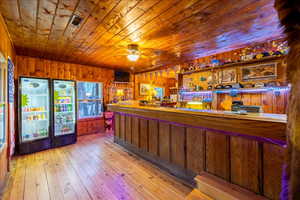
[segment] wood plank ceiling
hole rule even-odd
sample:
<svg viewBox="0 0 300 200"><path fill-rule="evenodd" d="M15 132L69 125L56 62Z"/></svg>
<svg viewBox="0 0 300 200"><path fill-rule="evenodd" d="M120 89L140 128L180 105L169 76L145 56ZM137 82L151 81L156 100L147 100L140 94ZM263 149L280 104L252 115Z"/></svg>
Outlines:
<svg viewBox="0 0 300 200"><path fill-rule="evenodd" d="M275 0L0 0L0 11L5 19L18 54L91 65L137 71L144 70L162 65L172 64L238 48L254 42L259 42L271 39L282 37L282 31L279 27L278 16L273 6ZM143 55L136 63L130 62L126 59L127 47L131 42L139 45ZM80 16L84 19L79 26L72 25L70 20L73 13Z"/></svg>

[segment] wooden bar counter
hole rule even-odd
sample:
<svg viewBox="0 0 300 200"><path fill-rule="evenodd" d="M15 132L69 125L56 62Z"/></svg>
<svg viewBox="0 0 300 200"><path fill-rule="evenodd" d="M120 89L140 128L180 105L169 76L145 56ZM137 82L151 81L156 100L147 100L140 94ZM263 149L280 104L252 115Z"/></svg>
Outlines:
<svg viewBox="0 0 300 200"><path fill-rule="evenodd" d="M109 110L115 112L115 142L121 145L130 151L148 160L157 165L161 168L178 177L187 183L193 184L193 177L204 172L211 174L243 188L271 199L279 199L279 195L281 188L281 177L285 154L285 140L286 116L277 114L256 114L240 115L222 111L199 111L188 109L153 107L149 107L133 105L112 105L108 106Z"/></svg>

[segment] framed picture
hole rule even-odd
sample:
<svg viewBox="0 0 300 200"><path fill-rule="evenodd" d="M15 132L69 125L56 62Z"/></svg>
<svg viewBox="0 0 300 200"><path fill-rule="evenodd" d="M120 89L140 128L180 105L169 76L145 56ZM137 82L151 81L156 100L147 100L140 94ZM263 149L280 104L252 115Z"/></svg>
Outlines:
<svg viewBox="0 0 300 200"><path fill-rule="evenodd" d="M235 69L225 69L223 70L222 71L222 75L221 82L224 83L236 83L237 81L237 70Z"/></svg>
<svg viewBox="0 0 300 200"><path fill-rule="evenodd" d="M253 66L242 67L241 70L241 75L242 81L248 81L262 79L273 79L277 77L277 63L270 63L266 64L261 64Z"/></svg>
<svg viewBox="0 0 300 200"><path fill-rule="evenodd" d="M209 85L216 84L221 84L222 80L222 71L220 70L221 71L217 71L211 74L213 75L210 77L208 77L208 83Z"/></svg>
<svg viewBox="0 0 300 200"><path fill-rule="evenodd" d="M141 96L145 96L148 95L150 88L150 84L147 84L141 83L139 89L139 93Z"/></svg>

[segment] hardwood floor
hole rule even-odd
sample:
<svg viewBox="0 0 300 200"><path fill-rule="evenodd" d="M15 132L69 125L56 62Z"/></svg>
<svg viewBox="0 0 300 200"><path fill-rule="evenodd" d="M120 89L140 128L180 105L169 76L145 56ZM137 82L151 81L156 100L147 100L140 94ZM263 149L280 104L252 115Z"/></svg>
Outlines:
<svg viewBox="0 0 300 200"><path fill-rule="evenodd" d="M112 136L98 134L80 137L77 144L24 156L19 156L14 159L14 166L12 172L12 178L9 183L3 198L5 200L86 200L94 200L98 199L107 200L183 200L193 189L183 185L175 178L167 174L151 164L127 152L121 147L112 142Z"/></svg>

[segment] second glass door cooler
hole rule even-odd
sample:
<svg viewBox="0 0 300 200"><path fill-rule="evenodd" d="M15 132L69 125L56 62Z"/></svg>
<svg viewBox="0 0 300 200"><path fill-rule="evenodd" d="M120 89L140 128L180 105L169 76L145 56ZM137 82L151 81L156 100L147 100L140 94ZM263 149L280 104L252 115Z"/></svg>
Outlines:
<svg viewBox="0 0 300 200"><path fill-rule="evenodd" d="M53 147L62 146L68 144L75 143L76 141L76 89L74 81L64 80L52 80L53 100L53 114L54 112L53 119Z"/></svg>

